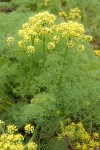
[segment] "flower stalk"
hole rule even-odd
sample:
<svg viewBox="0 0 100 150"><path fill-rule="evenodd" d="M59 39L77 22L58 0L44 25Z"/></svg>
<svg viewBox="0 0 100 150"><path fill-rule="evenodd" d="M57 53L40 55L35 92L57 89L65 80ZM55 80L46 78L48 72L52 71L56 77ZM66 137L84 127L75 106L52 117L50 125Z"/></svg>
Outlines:
<svg viewBox="0 0 100 150"><path fill-rule="evenodd" d="M45 36L43 36L43 66L44 68L45 60Z"/></svg>
<svg viewBox="0 0 100 150"><path fill-rule="evenodd" d="M31 84L31 81L33 69L32 65L33 67L33 55L34 51L32 49L32 51L29 55L29 60L30 58L29 63L30 61L29 66L29 84ZM34 47L34 39L32 37L32 47Z"/></svg>
<svg viewBox="0 0 100 150"><path fill-rule="evenodd" d="M66 50L64 55L62 64L62 68L59 80L58 85L60 89L62 81L62 80L64 72L65 62L68 51L68 46L66 46Z"/></svg>

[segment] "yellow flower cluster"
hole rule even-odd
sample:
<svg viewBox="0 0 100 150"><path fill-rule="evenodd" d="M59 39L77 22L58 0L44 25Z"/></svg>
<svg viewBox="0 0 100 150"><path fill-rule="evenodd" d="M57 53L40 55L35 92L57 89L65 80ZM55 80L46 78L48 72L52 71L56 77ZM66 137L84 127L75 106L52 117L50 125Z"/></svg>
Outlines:
<svg viewBox="0 0 100 150"><path fill-rule="evenodd" d="M99 134L96 132L93 133L93 138L99 138Z"/></svg>
<svg viewBox="0 0 100 150"><path fill-rule="evenodd" d="M75 47L74 46L74 41L70 40L67 42L68 49L69 48Z"/></svg>
<svg viewBox="0 0 100 150"><path fill-rule="evenodd" d="M31 126L31 124L28 124L24 127L25 133L29 134L34 132L34 126Z"/></svg>
<svg viewBox="0 0 100 150"><path fill-rule="evenodd" d="M52 38L52 41L56 44L60 41L60 37L56 35Z"/></svg>
<svg viewBox="0 0 100 150"><path fill-rule="evenodd" d="M95 55L99 57L100 57L100 50L94 50Z"/></svg>
<svg viewBox="0 0 100 150"><path fill-rule="evenodd" d="M40 39L37 37L35 38L34 39L34 44L39 43Z"/></svg>
<svg viewBox="0 0 100 150"><path fill-rule="evenodd" d="M5 122L1 120L0 121L0 127L1 129L3 125L4 127L5 123Z"/></svg>
<svg viewBox="0 0 100 150"><path fill-rule="evenodd" d="M24 150L24 146L23 146L22 142L24 139L22 135L20 134L2 134L0 137L0 149L3 150L9 150L7 149L12 150L16 150L21 149L19 150Z"/></svg>
<svg viewBox="0 0 100 150"><path fill-rule="evenodd" d="M32 103L30 104L38 103L40 101L37 99L32 98L30 102Z"/></svg>
<svg viewBox="0 0 100 150"><path fill-rule="evenodd" d="M84 26L81 24L77 22L71 21L67 21L69 22L63 22L59 24L54 26L55 30L55 31L57 34L58 35L62 37L63 38L67 38L67 36L70 40L68 40L67 45L70 49L71 48L75 45L74 41L74 39L83 40L81 39L88 41L88 42L92 41L92 36L88 35L85 34ZM80 44L77 49L79 51L84 51L84 46ZM73 40L71 40L72 38Z"/></svg>
<svg viewBox="0 0 100 150"><path fill-rule="evenodd" d="M27 23L23 24L22 29L19 30L18 33L19 36L22 37L25 42L28 41L30 41L34 39L34 37L37 38L35 37L39 38L39 35L42 35L43 36L52 32L51 28L50 28L54 23L54 22L56 19L55 15L51 14L48 13L50 12L44 11L46 12L36 14L35 16L29 18L29 21Z"/></svg>
<svg viewBox="0 0 100 150"><path fill-rule="evenodd" d="M29 55L35 51L35 44L41 43L41 38L43 41L43 53L45 50L45 44L47 44L47 48L52 51L56 46L60 40L60 38L67 38L71 39L67 41L67 44L68 48L72 48L75 44L74 39L76 39L81 40L81 39L85 40L89 42L92 41L92 36L88 35L85 34L84 26L76 21L73 21L63 22L59 24L58 25L54 24L56 19L56 16L52 14L48 14L50 13L46 11L45 12L39 13L34 16L29 18L28 22L22 25L22 30L21 28L18 32L18 34L21 38L21 39L18 43L19 46L25 48L27 53ZM69 16L70 19L72 15L73 16L74 19L75 17L75 14L77 14L76 16L78 16L78 14L81 11L77 8L73 8L75 9L70 9ZM79 51L84 51L84 46L80 44L77 49ZM49 34L51 39L49 43L46 43L45 38ZM64 12L63 11L63 16L66 16ZM81 17L77 17L79 19ZM44 63L44 60L43 61Z"/></svg>
<svg viewBox="0 0 100 150"><path fill-rule="evenodd" d="M84 26L81 24L77 22L69 21L66 23L67 22L62 22L62 23L56 26L56 30L59 35L60 33L62 37L75 37L79 39L81 39L85 38L86 39L85 35L86 37L85 33Z"/></svg>
<svg viewBox="0 0 100 150"><path fill-rule="evenodd" d="M58 117L61 113L61 110L59 109L57 111L56 109L56 114Z"/></svg>
<svg viewBox="0 0 100 150"><path fill-rule="evenodd" d="M51 0L44 0L44 4L46 7Z"/></svg>
<svg viewBox="0 0 100 150"><path fill-rule="evenodd" d="M40 42L41 36L43 39L43 37L52 33L53 33L53 31L52 26L53 26L56 19L56 16L52 14L48 14L50 13L46 11L45 12L39 13L34 16L29 18L28 22L22 25L22 30L21 28L18 32L18 34L21 38L21 39L18 43L19 46L25 48L26 48L27 53L33 53L35 49L33 46L34 44L38 44ZM26 44L29 43L29 46L28 47L24 45L28 45Z"/></svg>
<svg viewBox="0 0 100 150"><path fill-rule="evenodd" d="M55 47L55 43L53 42L49 42L48 45L48 50L53 50Z"/></svg>
<svg viewBox="0 0 100 150"><path fill-rule="evenodd" d="M35 50L34 46L29 45L27 48L26 53L28 53L30 55L32 52L33 54Z"/></svg>
<svg viewBox="0 0 100 150"><path fill-rule="evenodd" d="M82 17L81 17L79 8L77 6L76 8L70 9L68 14L64 11L59 12L59 15L64 18L65 21L70 20L76 21L80 21Z"/></svg>
<svg viewBox="0 0 100 150"><path fill-rule="evenodd" d="M82 45L80 44L77 49L79 52L83 52L84 50L84 45Z"/></svg>
<svg viewBox="0 0 100 150"><path fill-rule="evenodd" d="M76 8L70 9L68 16L68 20L77 20L77 21L81 20L82 17L81 17L79 8L77 6Z"/></svg>
<svg viewBox="0 0 100 150"><path fill-rule="evenodd" d="M14 38L12 37L8 37L7 40L8 45L15 43L14 42Z"/></svg>
<svg viewBox="0 0 100 150"><path fill-rule="evenodd" d="M19 48L20 47L24 48L24 42L22 40L18 41Z"/></svg>
<svg viewBox="0 0 100 150"><path fill-rule="evenodd" d="M8 125L7 128L7 132L10 134L12 134L16 132L17 130L18 132L18 128L16 126L12 125Z"/></svg>
<svg viewBox="0 0 100 150"><path fill-rule="evenodd" d="M40 26L38 27L46 26L44 25L49 26L53 25L56 19L56 16L52 14L51 15L48 11L44 11L46 12L36 14L36 15L30 18L29 17L29 21L30 25L34 25L35 22L35 25L36 29L37 29L36 25ZM38 29L39 32L41 30L39 29ZM41 26L41 25L42 25L43 26ZM35 29L35 31L36 31L36 30Z"/></svg>
<svg viewBox="0 0 100 150"><path fill-rule="evenodd" d="M28 150L37 150L37 144L34 142L29 142L27 148L28 146Z"/></svg>
<svg viewBox="0 0 100 150"><path fill-rule="evenodd" d="M85 108L91 106L91 102L89 100L85 100L84 103Z"/></svg>
<svg viewBox="0 0 100 150"><path fill-rule="evenodd" d="M92 40L92 36L88 35L84 35L84 39L89 42L93 41Z"/></svg>
<svg viewBox="0 0 100 150"><path fill-rule="evenodd" d="M51 50L52 52L53 48L54 50L57 44L60 40L60 37L56 35L52 38L52 41L48 43L48 50ZM53 29L54 29L54 28L53 27Z"/></svg>
<svg viewBox="0 0 100 150"><path fill-rule="evenodd" d="M63 122L61 122L61 125L62 133L58 135L58 138L59 140L66 136L66 138L67 136L69 140L74 141L70 144L73 144L73 147L77 150L91 150L98 149L100 145L99 140L98 142L99 136L98 132L97 134L96 132L91 135L85 130L83 124L81 122L77 123L73 123L73 122L69 125L65 127L64 126Z"/></svg>
<svg viewBox="0 0 100 150"><path fill-rule="evenodd" d="M65 21L66 19L67 21L68 16L66 12L65 11L61 11L60 13L59 11L59 16L63 17Z"/></svg>
<svg viewBox="0 0 100 150"><path fill-rule="evenodd" d="M2 132L3 130L3 134L1 131L0 140L0 150L9 150L7 149L12 150L24 150L26 146L26 145L23 144L24 140L24 139L23 135L19 133L14 133L19 130L17 128L15 125L8 125L7 128L7 132L4 132L5 127L5 123L4 122L0 120L0 128ZM37 144L34 142L28 142L27 146L27 150L37 150ZM30 125L32 127L31 130L33 134L34 129L33 129L34 127Z"/></svg>

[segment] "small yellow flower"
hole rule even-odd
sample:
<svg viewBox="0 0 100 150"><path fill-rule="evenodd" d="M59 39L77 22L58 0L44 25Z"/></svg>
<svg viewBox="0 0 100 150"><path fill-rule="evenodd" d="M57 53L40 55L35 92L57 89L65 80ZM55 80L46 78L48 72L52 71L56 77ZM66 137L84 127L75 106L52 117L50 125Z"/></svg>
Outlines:
<svg viewBox="0 0 100 150"><path fill-rule="evenodd" d="M91 147L95 147L95 142L92 138L89 142L89 144Z"/></svg>
<svg viewBox="0 0 100 150"><path fill-rule="evenodd" d="M77 150L81 150L81 144L77 142L75 147Z"/></svg>
<svg viewBox="0 0 100 150"><path fill-rule="evenodd" d="M24 126L25 132L25 133L29 134L34 132L34 126L31 126L31 124L26 124L25 128Z"/></svg>
<svg viewBox="0 0 100 150"><path fill-rule="evenodd" d="M62 112L58 109L56 112L57 115L60 115L61 113Z"/></svg>
<svg viewBox="0 0 100 150"><path fill-rule="evenodd" d="M98 149L100 146L100 142L95 141L95 145Z"/></svg>
<svg viewBox="0 0 100 150"><path fill-rule="evenodd" d="M85 35L84 38L86 41L91 42L93 40L92 36L88 35Z"/></svg>
<svg viewBox="0 0 100 150"><path fill-rule="evenodd" d="M18 132L18 128L16 126L12 125L8 125L7 128L7 132L10 134L12 134L16 132L17 130Z"/></svg>
<svg viewBox="0 0 100 150"><path fill-rule="evenodd" d="M28 148L28 150L37 150L37 144L33 142L29 142L27 146Z"/></svg>
<svg viewBox="0 0 100 150"><path fill-rule="evenodd" d="M75 8L71 9L70 10L68 15L68 19L71 20L75 20L79 21L82 17L80 15L80 11L78 7Z"/></svg>
<svg viewBox="0 0 100 150"><path fill-rule="evenodd" d="M30 29L28 31L28 35L36 36L37 34L37 33L33 31L35 30Z"/></svg>
<svg viewBox="0 0 100 150"><path fill-rule="evenodd" d="M93 134L94 139L95 138L99 138L99 133L95 132Z"/></svg>
<svg viewBox="0 0 100 150"><path fill-rule="evenodd" d="M82 150L87 150L87 145L84 143L83 142L81 149Z"/></svg>
<svg viewBox="0 0 100 150"><path fill-rule="evenodd" d="M46 7L51 0L44 0L44 4Z"/></svg>
<svg viewBox="0 0 100 150"><path fill-rule="evenodd" d="M90 136L86 131L84 132L83 130L83 132L80 136L81 139L84 140L90 140ZM84 128L83 129L84 131Z"/></svg>
<svg viewBox="0 0 100 150"><path fill-rule="evenodd" d="M100 57L100 50L94 50L95 55L99 57Z"/></svg>
<svg viewBox="0 0 100 150"><path fill-rule="evenodd" d="M29 45L27 48L27 51L25 52L29 53L27 54L34 53L35 49L34 46Z"/></svg>
<svg viewBox="0 0 100 150"><path fill-rule="evenodd" d="M18 43L19 47L23 47L22 48L24 47L24 43L21 39L21 41L18 41Z"/></svg>
<svg viewBox="0 0 100 150"><path fill-rule="evenodd" d="M77 49L79 52L83 52L84 50L84 45L82 45L80 44Z"/></svg>
<svg viewBox="0 0 100 150"><path fill-rule="evenodd" d="M23 37L26 42L29 42L31 40L31 36L30 36L26 34L25 33L24 37Z"/></svg>
<svg viewBox="0 0 100 150"><path fill-rule="evenodd" d="M53 42L49 42L48 45L48 49L51 50L55 48L55 43Z"/></svg>
<svg viewBox="0 0 100 150"><path fill-rule="evenodd" d="M54 36L52 39L55 44L56 44L60 41L60 37L58 36Z"/></svg>
<svg viewBox="0 0 100 150"><path fill-rule="evenodd" d="M30 103L31 101L31 105L32 104L39 102L39 100L37 99L31 99Z"/></svg>
<svg viewBox="0 0 100 150"><path fill-rule="evenodd" d="M14 38L12 37L8 37L7 40L8 45L15 43L14 42Z"/></svg>
<svg viewBox="0 0 100 150"><path fill-rule="evenodd" d="M62 132L64 129L64 125L63 121L60 121L60 125Z"/></svg>
<svg viewBox="0 0 100 150"><path fill-rule="evenodd" d="M60 13L59 11L59 16L64 17L62 18L67 19L67 17L68 17L66 12L65 11L61 11Z"/></svg>
<svg viewBox="0 0 100 150"><path fill-rule="evenodd" d="M37 42L38 44L40 40L37 36L35 39L34 37L34 41L35 45Z"/></svg>
<svg viewBox="0 0 100 150"><path fill-rule="evenodd" d="M70 40L67 42L68 49L69 48L75 47L74 46L74 41Z"/></svg>
<svg viewBox="0 0 100 150"><path fill-rule="evenodd" d="M69 117L66 119L67 123L71 123L71 119Z"/></svg>
<svg viewBox="0 0 100 150"><path fill-rule="evenodd" d="M25 22L22 26L22 29L27 29L30 25L28 21L26 24Z"/></svg>
<svg viewBox="0 0 100 150"><path fill-rule="evenodd" d="M5 122L1 120L0 121L0 128L2 128L5 124Z"/></svg>
<svg viewBox="0 0 100 150"><path fill-rule="evenodd" d="M22 36L24 32L25 31L21 29L18 31L18 35L21 36Z"/></svg>
<svg viewBox="0 0 100 150"><path fill-rule="evenodd" d="M82 122L80 122L76 125L80 128L83 128L83 126Z"/></svg>
<svg viewBox="0 0 100 150"><path fill-rule="evenodd" d="M84 103L84 106L89 107L91 104L92 103L88 100L87 99Z"/></svg>

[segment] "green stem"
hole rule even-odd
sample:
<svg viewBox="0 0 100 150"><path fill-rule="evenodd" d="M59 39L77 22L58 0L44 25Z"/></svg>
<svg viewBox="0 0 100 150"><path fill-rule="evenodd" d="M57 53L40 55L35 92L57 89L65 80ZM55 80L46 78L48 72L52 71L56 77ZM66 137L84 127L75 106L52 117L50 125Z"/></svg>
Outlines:
<svg viewBox="0 0 100 150"><path fill-rule="evenodd" d="M29 87L31 84L32 72L33 71L32 67L33 61L33 54L30 54L29 59L30 59L29 62L30 63L29 66ZM32 46L34 46L34 39L35 38L31 37Z"/></svg>
<svg viewBox="0 0 100 150"><path fill-rule="evenodd" d="M90 125L90 135L92 132L93 125L92 121L92 118L91 116Z"/></svg>
<svg viewBox="0 0 100 150"><path fill-rule="evenodd" d="M29 57L30 61L29 59L30 62L29 67L29 87L31 85L32 75L32 70L33 72L32 65L33 61L33 57L32 53Z"/></svg>
<svg viewBox="0 0 100 150"><path fill-rule="evenodd" d="M9 82L5 81L5 82L13 91L14 88Z"/></svg>
<svg viewBox="0 0 100 150"><path fill-rule="evenodd" d="M3 134L5 133L3 128L1 126L1 130Z"/></svg>
<svg viewBox="0 0 100 150"><path fill-rule="evenodd" d="M44 68L45 58L45 36L43 36L43 66Z"/></svg>
<svg viewBox="0 0 100 150"><path fill-rule="evenodd" d="M13 106L13 103L12 102L11 103L9 101L0 99L0 105L2 105L6 107L7 105L12 105ZM8 104L6 105L6 104ZM5 106L6 105L6 106Z"/></svg>
<svg viewBox="0 0 100 150"><path fill-rule="evenodd" d="M30 58L30 67L29 65L30 69L30 76L32 73L32 65L33 59L33 55L31 53Z"/></svg>
<svg viewBox="0 0 100 150"><path fill-rule="evenodd" d="M36 127L34 132L32 136L25 146L24 145L24 149L26 149L28 144L29 143L35 140L36 137L39 129L40 128L40 124L39 123Z"/></svg>
<svg viewBox="0 0 100 150"><path fill-rule="evenodd" d="M41 134L40 132L42 131L40 130L39 134L40 134L38 142L38 150L40 150L40 146Z"/></svg>
<svg viewBox="0 0 100 150"><path fill-rule="evenodd" d="M11 89L14 94L16 91L15 89L9 82L5 81L6 85ZM14 90L15 90L15 91L14 92Z"/></svg>
<svg viewBox="0 0 100 150"><path fill-rule="evenodd" d="M65 62L68 51L68 47L66 47L66 52L65 50L64 58L62 64L62 68L59 80L58 84L60 88L61 86L62 80L64 72Z"/></svg>
<svg viewBox="0 0 100 150"><path fill-rule="evenodd" d="M31 37L32 46L34 46L34 37Z"/></svg>
<svg viewBox="0 0 100 150"><path fill-rule="evenodd" d="M7 111L7 107L2 105L1 103L0 106L0 110L2 110Z"/></svg>

